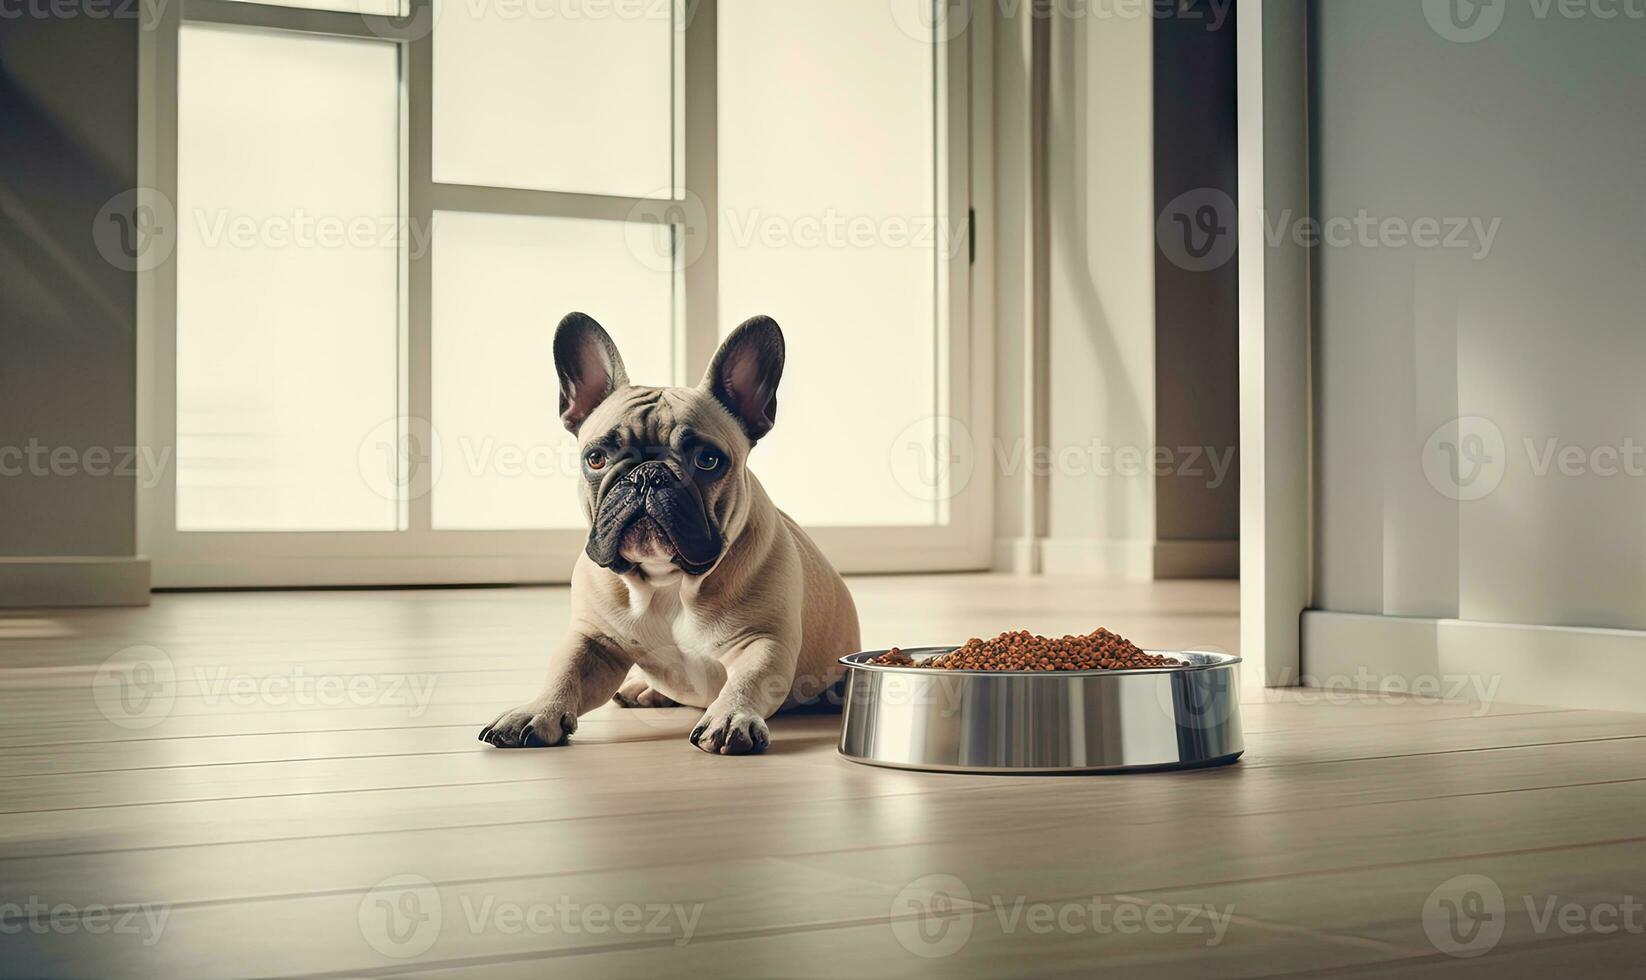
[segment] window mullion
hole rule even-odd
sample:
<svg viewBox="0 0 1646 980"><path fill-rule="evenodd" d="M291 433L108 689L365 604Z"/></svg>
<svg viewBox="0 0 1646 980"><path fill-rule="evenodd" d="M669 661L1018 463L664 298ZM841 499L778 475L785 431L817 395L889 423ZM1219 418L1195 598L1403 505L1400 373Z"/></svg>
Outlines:
<svg viewBox="0 0 1646 980"><path fill-rule="evenodd" d="M271 29L353 38L405 41L427 33L427 22L415 18L393 18L377 15L247 2L240 0L186 0L183 11L184 21L231 26ZM414 7L425 4L428 0L412 0Z"/></svg>
<svg viewBox="0 0 1646 980"><path fill-rule="evenodd" d="M662 198L640 198L572 193L519 188L445 183L429 183L428 192L433 210L623 221L664 221L680 202Z"/></svg>
<svg viewBox="0 0 1646 980"><path fill-rule="evenodd" d="M717 69L718 0L697 0L683 5L692 15L685 23L684 70L676 73L684 87L684 223L677 228L677 247L683 259L683 289L684 307L677 364L684 383L692 383L707 367L719 340L718 188ZM685 16L677 4L676 17Z"/></svg>
<svg viewBox="0 0 1646 980"><path fill-rule="evenodd" d="M407 529L414 535L424 535L432 530L432 484L434 477L432 435L432 273L434 196L432 192L433 41L432 32L405 44L402 49L405 135L403 141L404 220L411 234L402 235L403 265L409 275L402 291L405 348L400 359L406 397L402 416L407 429L400 434L408 471L401 485L409 490L406 503ZM429 7L435 0L412 0L414 19L418 6Z"/></svg>

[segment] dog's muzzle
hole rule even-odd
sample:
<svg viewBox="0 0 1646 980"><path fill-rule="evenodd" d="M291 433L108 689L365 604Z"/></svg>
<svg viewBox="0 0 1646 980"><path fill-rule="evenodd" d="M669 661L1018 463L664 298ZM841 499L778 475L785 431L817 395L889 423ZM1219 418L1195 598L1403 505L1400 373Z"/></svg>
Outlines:
<svg viewBox="0 0 1646 980"><path fill-rule="evenodd" d="M684 483L665 462L654 460L638 464L609 488L595 513L586 549L588 556L600 565L620 574L632 571L634 565L619 553L626 530L643 517L649 517L667 536L674 552L670 562L692 576L707 573L718 560L722 549L722 537L708 517L696 489Z"/></svg>

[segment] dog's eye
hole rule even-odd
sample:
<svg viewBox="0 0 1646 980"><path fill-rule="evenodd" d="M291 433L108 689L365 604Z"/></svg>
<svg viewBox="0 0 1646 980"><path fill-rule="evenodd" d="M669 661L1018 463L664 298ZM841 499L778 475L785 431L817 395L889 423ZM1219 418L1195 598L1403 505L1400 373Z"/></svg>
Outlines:
<svg viewBox="0 0 1646 980"><path fill-rule="evenodd" d="M603 450L595 449L587 452L584 457L584 460L589 469L598 471L606 467L608 460L607 454Z"/></svg>
<svg viewBox="0 0 1646 980"><path fill-rule="evenodd" d="M698 469L707 472L713 472L720 467L723 461L720 454L711 450L701 450L695 455L694 464Z"/></svg>

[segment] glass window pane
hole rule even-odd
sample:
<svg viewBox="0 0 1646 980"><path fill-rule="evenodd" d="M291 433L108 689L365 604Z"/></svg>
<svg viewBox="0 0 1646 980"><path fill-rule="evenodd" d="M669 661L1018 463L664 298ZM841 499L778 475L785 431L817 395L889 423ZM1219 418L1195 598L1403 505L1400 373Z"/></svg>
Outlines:
<svg viewBox="0 0 1646 980"><path fill-rule="evenodd" d="M433 264L432 420L442 460L433 490L432 519L438 529L582 528L586 523L576 491L579 473L575 438L560 424L552 345L553 330L566 312L583 311L598 320L616 340L631 379L638 384L672 384L674 274L632 236L655 234L619 222L452 212L435 213Z"/></svg>
<svg viewBox="0 0 1646 980"><path fill-rule="evenodd" d="M434 50L433 167L436 181L637 197L652 195L673 188L673 0L556 0L519 4L477 4L460 0L437 0Z"/></svg>
<svg viewBox="0 0 1646 980"><path fill-rule="evenodd" d="M398 504L361 477L361 440L398 414L398 54L392 43L186 24L180 35L177 371L177 527L182 530L395 530Z"/></svg>
<svg viewBox="0 0 1646 980"><path fill-rule="evenodd" d="M931 444L932 417L937 414L936 251L948 238L935 222L934 47L905 31L884 0L720 0L719 14L720 307L723 333L753 314L771 314L784 328L789 351L777 427L755 453L751 465L776 500L799 521L813 525L929 525L937 522L939 510L922 488L932 467L912 447ZM862 460L847 480L818 480L818 460Z"/></svg>
<svg viewBox="0 0 1646 980"><path fill-rule="evenodd" d="M387 16L399 16L404 12L403 0L246 0L269 5Z"/></svg>

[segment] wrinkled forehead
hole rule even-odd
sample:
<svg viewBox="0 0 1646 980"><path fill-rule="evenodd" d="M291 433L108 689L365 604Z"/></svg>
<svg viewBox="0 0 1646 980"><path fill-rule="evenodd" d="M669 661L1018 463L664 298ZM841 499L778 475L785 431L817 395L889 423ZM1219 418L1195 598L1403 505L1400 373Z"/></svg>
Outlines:
<svg viewBox="0 0 1646 980"><path fill-rule="evenodd" d="M728 412L709 394L698 389L628 386L615 392L593 412L580 430L579 441L584 445L606 442L622 445L670 447L680 434L689 431L728 450L733 449L741 432Z"/></svg>

